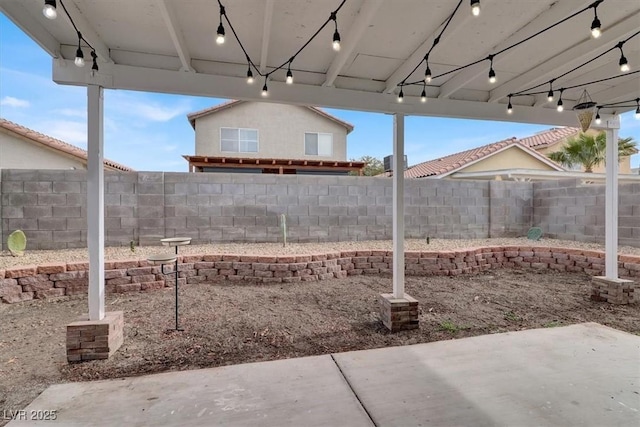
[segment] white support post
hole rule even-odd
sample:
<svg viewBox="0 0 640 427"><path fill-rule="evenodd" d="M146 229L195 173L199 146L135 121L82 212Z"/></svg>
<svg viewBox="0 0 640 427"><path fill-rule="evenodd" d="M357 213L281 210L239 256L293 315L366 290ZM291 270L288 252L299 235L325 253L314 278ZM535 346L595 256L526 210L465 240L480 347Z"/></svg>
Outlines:
<svg viewBox="0 0 640 427"><path fill-rule="evenodd" d="M393 294L394 298L400 299L404 298L405 261L404 258L404 173L404 114L396 113L394 117L393 173L393 281Z"/></svg>
<svg viewBox="0 0 640 427"><path fill-rule="evenodd" d="M89 308L89 320L94 321L101 320L105 317L104 302L105 297L104 286L104 206L103 117L103 87L94 85L87 85L88 107L88 151L87 174L87 217L88 231L87 235L89 254L89 288L88 292Z"/></svg>
<svg viewBox="0 0 640 427"><path fill-rule="evenodd" d="M606 175L605 216L605 277L608 279L618 279L618 263L617 259L618 243L618 171L619 167L618 160L618 128L608 128L606 131Z"/></svg>

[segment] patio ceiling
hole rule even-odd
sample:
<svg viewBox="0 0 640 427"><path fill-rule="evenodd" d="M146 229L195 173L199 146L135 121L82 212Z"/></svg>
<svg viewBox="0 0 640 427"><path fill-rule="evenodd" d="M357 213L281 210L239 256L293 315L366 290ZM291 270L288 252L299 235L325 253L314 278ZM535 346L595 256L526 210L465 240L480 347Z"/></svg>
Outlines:
<svg viewBox="0 0 640 427"><path fill-rule="evenodd" d="M498 82L488 83L488 60L436 79L426 87L428 102L420 103L421 85L404 87L404 103L397 103L398 83L422 80L425 72L424 63L411 75L458 4L458 0L347 0L336 16L342 42L340 52L332 50L333 21L293 60L294 85L284 84L286 68L270 75L268 101L391 113L485 119L576 126L576 116L570 111L558 113L554 102L548 102L545 95L513 97L514 114L506 115L507 96L553 78L593 58L636 33L640 27L640 0L606 0L596 8L602 24L602 36L596 39L590 36L593 8L494 58ZM88 48L83 49L89 64L82 69L73 65L78 35L58 4L58 18L50 21L42 15L43 0L0 0L0 9L53 57L53 78L56 82L75 85L96 84L112 88L264 101L260 90L264 82L259 76L253 86L246 83L247 59L226 21L226 43L218 46L215 41L219 17L218 3L213 0L110 0L62 0L85 39L96 49L100 71L92 75ZM434 76L484 58L543 29L592 4L594 0L481 0L482 11L478 17L472 16L468 0L464 0L428 60ZM267 72L287 61L313 34L339 5L341 0L225 0L226 13L252 61L260 71ZM624 44L624 54L629 60L632 73L621 74L618 63L620 56L618 48L553 83L555 90L612 76L617 78L587 86L592 99L601 105L640 97L640 63L640 35ZM565 111L570 109L583 91L581 87L563 92ZM620 113L636 107L625 107L606 111ZM537 90L548 90L547 84Z"/></svg>

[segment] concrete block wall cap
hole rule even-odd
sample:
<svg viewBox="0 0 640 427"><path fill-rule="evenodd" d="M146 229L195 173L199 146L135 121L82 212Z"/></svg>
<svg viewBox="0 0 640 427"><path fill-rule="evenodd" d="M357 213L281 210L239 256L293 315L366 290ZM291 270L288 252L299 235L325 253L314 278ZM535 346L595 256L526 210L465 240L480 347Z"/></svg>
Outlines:
<svg viewBox="0 0 640 427"><path fill-rule="evenodd" d="M177 258L178 257L174 254L153 254L155 255L150 255L147 259L151 262L155 264L171 264L176 262Z"/></svg>
<svg viewBox="0 0 640 427"><path fill-rule="evenodd" d="M189 245L191 242L191 237L173 237L169 238L165 238L161 239L161 243L164 245L172 246L176 246Z"/></svg>

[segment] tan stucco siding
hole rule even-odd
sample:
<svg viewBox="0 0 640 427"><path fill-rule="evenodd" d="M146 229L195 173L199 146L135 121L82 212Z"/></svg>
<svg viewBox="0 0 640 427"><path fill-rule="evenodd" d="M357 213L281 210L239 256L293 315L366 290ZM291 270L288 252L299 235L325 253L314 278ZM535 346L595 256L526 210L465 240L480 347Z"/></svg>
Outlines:
<svg viewBox="0 0 640 427"><path fill-rule="evenodd" d="M456 172L471 172L521 168L526 169L545 170L543 171L555 170L555 169L525 152L521 149L516 147L511 147L462 169Z"/></svg>
<svg viewBox="0 0 640 427"><path fill-rule="evenodd" d="M292 105L253 102L246 102L207 116L196 119L195 143L195 155L256 158L317 159L346 160L346 128L304 107ZM242 153L220 152L220 131L221 127L258 129L258 153ZM305 132L328 133L333 134L333 151L332 156L306 156L304 149Z"/></svg>
<svg viewBox="0 0 640 427"><path fill-rule="evenodd" d="M85 164L78 159L16 135L0 130L0 168L13 169L86 169Z"/></svg>

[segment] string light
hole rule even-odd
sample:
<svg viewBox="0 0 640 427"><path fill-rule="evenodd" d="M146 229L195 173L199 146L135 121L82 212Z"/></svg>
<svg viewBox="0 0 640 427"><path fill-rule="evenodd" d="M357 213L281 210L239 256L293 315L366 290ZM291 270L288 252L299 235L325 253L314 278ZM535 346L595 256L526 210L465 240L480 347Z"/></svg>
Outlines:
<svg viewBox="0 0 640 427"><path fill-rule="evenodd" d="M620 71L623 72L627 73L626 72L630 71L630 67L629 67L627 58L625 56L622 48L624 43L620 42L616 47L620 50L620 54L621 54L619 61Z"/></svg>
<svg viewBox="0 0 640 427"><path fill-rule="evenodd" d="M289 64L286 75L286 83L289 84L293 84L293 75L290 68L291 64L292 60L293 62L293 57L291 60L290 58Z"/></svg>
<svg viewBox="0 0 640 427"><path fill-rule="evenodd" d="M94 49L93 51L92 49L91 54L92 59L93 63L92 66L92 70L96 72L100 70L99 69L97 62L97 55Z"/></svg>
<svg viewBox="0 0 640 427"><path fill-rule="evenodd" d="M420 99L422 103L426 103L427 101L426 89L425 85L423 85L423 89L421 94L421 98Z"/></svg>
<svg viewBox="0 0 640 427"><path fill-rule="evenodd" d="M636 103L637 109L636 107L635 117L636 119L640 119L640 98L636 98Z"/></svg>
<svg viewBox="0 0 640 427"><path fill-rule="evenodd" d="M474 17L475 16L479 16L480 12L480 0L470 0L471 7L471 11Z"/></svg>
<svg viewBox="0 0 640 427"><path fill-rule="evenodd" d="M432 79L432 75L430 67L429 68L428 53L425 57L426 66L425 73L424 82L426 83L430 83Z"/></svg>
<svg viewBox="0 0 640 427"><path fill-rule="evenodd" d="M268 95L267 79L265 76L265 81L263 86L261 94L263 97L267 97Z"/></svg>
<svg viewBox="0 0 640 427"><path fill-rule="evenodd" d="M397 100L399 103L402 103L404 99L404 95L402 87L401 87L398 95Z"/></svg>
<svg viewBox="0 0 640 427"><path fill-rule="evenodd" d="M599 108L598 106L597 111L595 118L595 123L598 125L600 125L602 121L600 115L600 106Z"/></svg>
<svg viewBox="0 0 640 427"><path fill-rule="evenodd" d="M601 34L601 23L597 15L597 9L598 3L595 3L593 7L594 11L594 18L591 25L591 34L593 38L599 38Z"/></svg>
<svg viewBox="0 0 640 427"><path fill-rule="evenodd" d="M77 34L78 38L78 47L76 52L76 56L74 62L76 66L80 67L84 67L85 64L83 52L81 48L82 35L78 30Z"/></svg>
<svg viewBox="0 0 640 427"><path fill-rule="evenodd" d="M223 16L226 14L225 7L221 5L220 6L220 22L217 30L216 44L221 45L225 42L225 30L222 21Z"/></svg>
<svg viewBox="0 0 640 427"><path fill-rule="evenodd" d="M557 110L558 112L562 112L564 110L562 98L563 93L564 89L560 89L560 93L558 102L557 103Z"/></svg>
<svg viewBox="0 0 640 427"><path fill-rule="evenodd" d="M333 36L332 46L335 52L340 50L340 45L341 39L340 35L338 31L337 22L337 14L336 12L332 12L329 19L334 21L335 29Z"/></svg>
<svg viewBox="0 0 640 427"><path fill-rule="evenodd" d="M553 83L553 81L556 79L551 79L553 80L549 81L550 88L548 93L547 98L549 102L553 102L554 98Z"/></svg>
<svg viewBox="0 0 640 427"><path fill-rule="evenodd" d="M52 20L57 18L56 0L45 0L43 10L43 15L47 18Z"/></svg>
<svg viewBox="0 0 640 427"><path fill-rule="evenodd" d="M509 95L508 100L509 98L507 109L507 114L512 114L513 112L513 107L511 101L511 99L512 95Z"/></svg>
<svg viewBox="0 0 640 427"><path fill-rule="evenodd" d="M496 74L493 68L493 61L494 55L489 55L488 58L490 61L490 68L488 76L489 78L489 83L493 84L497 82Z"/></svg>
<svg viewBox="0 0 640 427"><path fill-rule="evenodd" d="M254 77L252 72L251 67L252 66L248 65L247 76L247 83L249 84L253 84L254 82Z"/></svg>

